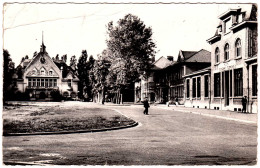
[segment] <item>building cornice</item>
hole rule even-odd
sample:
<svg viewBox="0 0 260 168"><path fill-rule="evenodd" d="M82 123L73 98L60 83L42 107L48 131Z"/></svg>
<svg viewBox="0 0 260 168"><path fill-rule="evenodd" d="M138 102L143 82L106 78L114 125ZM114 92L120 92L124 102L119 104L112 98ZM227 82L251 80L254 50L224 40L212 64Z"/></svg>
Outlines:
<svg viewBox="0 0 260 168"><path fill-rule="evenodd" d="M209 42L207 43L212 43L212 41L217 41L221 39L221 35L216 35L212 37L205 41Z"/></svg>
<svg viewBox="0 0 260 168"><path fill-rule="evenodd" d="M235 13L240 9L229 9L229 10L219 16L218 18L222 20L229 16L233 13Z"/></svg>
<svg viewBox="0 0 260 168"><path fill-rule="evenodd" d="M241 26L245 26L247 24L257 24L257 21L244 21L230 28L232 30L240 28Z"/></svg>

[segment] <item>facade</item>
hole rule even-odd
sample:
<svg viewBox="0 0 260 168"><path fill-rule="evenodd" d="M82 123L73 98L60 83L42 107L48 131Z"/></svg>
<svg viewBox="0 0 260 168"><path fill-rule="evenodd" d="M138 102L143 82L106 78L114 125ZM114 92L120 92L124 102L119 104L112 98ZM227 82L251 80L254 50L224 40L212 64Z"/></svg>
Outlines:
<svg viewBox="0 0 260 168"><path fill-rule="evenodd" d="M174 62L172 56L169 56L166 58L162 56L163 57L161 57L153 63L151 69L148 71L142 76L141 77L139 81L135 82L135 102L137 103L142 101L147 97L149 102L161 102L161 98L162 97L158 96L158 86L155 85L155 80L161 78L158 76L162 76L166 74L164 72L163 74L163 69L168 66L172 64ZM159 92L162 91L163 87L159 87Z"/></svg>
<svg viewBox="0 0 260 168"><path fill-rule="evenodd" d="M206 68L189 74L184 76L185 80L184 89L184 105L185 107L202 108L206 108L206 109L210 108L211 103L210 100L210 95L211 87L210 89L211 73L211 68L210 66Z"/></svg>
<svg viewBox="0 0 260 168"><path fill-rule="evenodd" d="M247 96L248 102L247 111L255 113L257 112L257 7L253 4L249 4L235 9L231 9L219 16L220 23L214 36L207 40L211 45L212 49L211 56L211 89L212 87L211 96L211 109L227 110L236 111L241 111L242 105L241 100L243 96Z"/></svg>
<svg viewBox="0 0 260 168"><path fill-rule="evenodd" d="M184 86L185 82L185 80L184 76L196 71L203 69L209 66L210 66L210 57L211 55L209 51L202 49L201 50L196 52L194 51L184 51L180 50L177 61L173 64L164 69L166 75L164 76L166 83L167 88L166 91L167 97L165 97L165 102L171 102L169 103L178 102L178 104L184 104L185 100L184 96L185 92Z"/></svg>
<svg viewBox="0 0 260 168"><path fill-rule="evenodd" d="M77 97L78 89L78 82L79 80L71 68L71 67L67 66L63 60L52 60L46 51L46 47L42 44L40 52L35 56L31 59L27 59L23 60L19 66L22 70L22 74L18 76L17 82L17 86L18 92L25 93L29 95L29 100L50 100L48 101L54 100L56 95L60 93L63 97L68 98L68 97L75 98Z"/></svg>

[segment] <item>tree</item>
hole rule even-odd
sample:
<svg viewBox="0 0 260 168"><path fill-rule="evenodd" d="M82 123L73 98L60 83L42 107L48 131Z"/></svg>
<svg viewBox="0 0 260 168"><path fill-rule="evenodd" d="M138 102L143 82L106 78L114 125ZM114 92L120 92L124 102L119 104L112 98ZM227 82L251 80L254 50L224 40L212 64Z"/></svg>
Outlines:
<svg viewBox="0 0 260 168"><path fill-rule="evenodd" d="M36 50L33 55L33 57L36 57L38 54Z"/></svg>
<svg viewBox="0 0 260 168"><path fill-rule="evenodd" d="M66 64L67 60L67 54L66 54L62 56L61 58Z"/></svg>
<svg viewBox="0 0 260 168"><path fill-rule="evenodd" d="M12 77L13 77L15 69L14 68L14 62L12 62L12 60L8 51L9 50L3 50L3 54L4 60L3 65L4 63L3 72L3 97L4 101L8 100L8 99L12 98L12 95L14 91L14 86Z"/></svg>
<svg viewBox="0 0 260 168"><path fill-rule="evenodd" d="M88 87L86 86L88 83L88 72L87 61L88 55L86 50L82 50L82 53L79 59L77 64L78 70L78 77L80 81L79 84L79 91L80 91L79 95L82 99L84 95L87 94L86 91L86 89L84 92L83 88ZM89 95L85 95L87 96Z"/></svg>
<svg viewBox="0 0 260 168"><path fill-rule="evenodd" d="M111 64L108 77L111 85L116 85L112 87L117 88L118 94L122 95L122 91L123 91L125 87L139 78L150 66L151 60L154 58L156 45L152 40L152 30L150 27L146 27L144 23L136 16L129 14L124 17L124 18L119 20L115 27L112 21L107 25L108 31L108 37L109 37L106 41L109 53L108 56L111 62Z"/></svg>
<svg viewBox="0 0 260 168"><path fill-rule="evenodd" d="M55 58L56 61L59 61L59 54L57 54Z"/></svg>
<svg viewBox="0 0 260 168"><path fill-rule="evenodd" d="M77 69L77 60L75 55L73 56L71 56L70 61L70 66L75 73Z"/></svg>
<svg viewBox="0 0 260 168"><path fill-rule="evenodd" d="M104 51L101 56L100 54L98 57L98 60L95 61L92 68L90 69L89 76L90 82L92 85L92 91L94 95L98 95L99 99L98 101L102 102L102 104L104 103L105 99L105 93L107 86L107 79L106 79L109 72L110 63L108 59L106 59L106 55L102 55L104 54Z"/></svg>

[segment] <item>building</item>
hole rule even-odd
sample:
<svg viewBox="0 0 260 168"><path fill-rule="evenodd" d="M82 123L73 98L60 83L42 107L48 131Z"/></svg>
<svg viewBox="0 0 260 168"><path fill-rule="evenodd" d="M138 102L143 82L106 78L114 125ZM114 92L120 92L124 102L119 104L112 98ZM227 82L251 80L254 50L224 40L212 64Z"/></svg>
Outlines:
<svg viewBox="0 0 260 168"><path fill-rule="evenodd" d="M60 93L64 98L76 98L78 91L78 82L79 80L75 73L71 67L67 66L64 60L52 60L46 51L46 46L42 43L41 47L40 52L31 59L27 58L23 60L17 68L19 67L21 73L17 75L17 88L19 93L25 93L29 96L29 100L50 100L48 101L55 100Z"/></svg>
<svg viewBox="0 0 260 168"><path fill-rule="evenodd" d="M164 70L166 74L164 77L162 76L166 82L167 89L165 89L165 94L167 95L165 98L165 102L171 102L169 103L176 102L176 101L180 104L184 104L185 100L184 98L185 90L184 88L185 80L184 76L196 71L203 69L210 66L211 59L210 58L211 55L209 51L202 49L199 51L184 51L180 50L179 52L177 61L175 62L171 65L164 69Z"/></svg>
<svg viewBox="0 0 260 168"><path fill-rule="evenodd" d="M257 112L257 7L253 4L245 4L240 7L234 9L230 9L218 17L219 21L215 35L207 40L211 45L211 84L212 91L211 92L211 108L213 109L237 111L241 111L242 105L241 100L243 96L247 96L248 102L247 111L255 113Z"/></svg>
<svg viewBox="0 0 260 168"><path fill-rule="evenodd" d="M135 102L139 102L143 101L145 97L147 97L149 102L161 102L163 101L161 96L159 95L163 94L163 89L164 91L165 86L163 86L163 82L161 81L158 83L162 84L157 86L154 84L159 82L156 80L164 79L160 77L166 74L163 71L163 69L170 65L174 62L172 56L167 56L167 58L166 58L162 56L152 64L152 67L148 70L150 71L145 72L145 74L141 76L139 81L135 82Z"/></svg>
<svg viewBox="0 0 260 168"><path fill-rule="evenodd" d="M193 72L184 76L185 80L184 90L184 105L185 107L202 108L210 108L211 103L210 100L210 93L211 89L210 86L211 72L211 68L210 66L208 67L198 71Z"/></svg>

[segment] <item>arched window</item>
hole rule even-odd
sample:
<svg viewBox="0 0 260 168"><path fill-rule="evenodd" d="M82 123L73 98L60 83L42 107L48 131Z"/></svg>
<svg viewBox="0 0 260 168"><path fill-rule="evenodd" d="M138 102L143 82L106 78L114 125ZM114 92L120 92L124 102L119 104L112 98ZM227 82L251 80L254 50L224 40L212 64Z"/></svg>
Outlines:
<svg viewBox="0 0 260 168"><path fill-rule="evenodd" d="M229 58L229 44L226 44L224 48L224 60L228 60Z"/></svg>
<svg viewBox="0 0 260 168"><path fill-rule="evenodd" d="M219 48L217 47L215 51L215 63L218 63L219 61Z"/></svg>
<svg viewBox="0 0 260 168"><path fill-rule="evenodd" d="M239 39L237 39L235 43L235 51L236 53L235 52L236 57L241 57L241 40Z"/></svg>

